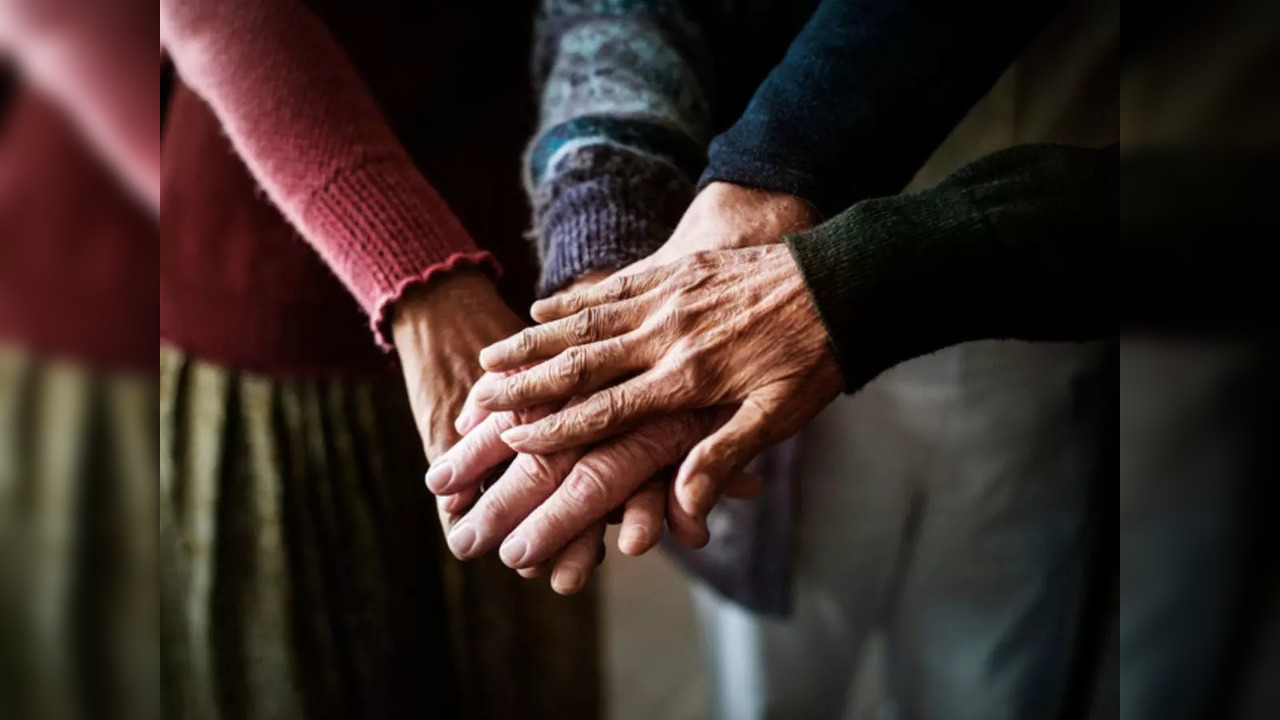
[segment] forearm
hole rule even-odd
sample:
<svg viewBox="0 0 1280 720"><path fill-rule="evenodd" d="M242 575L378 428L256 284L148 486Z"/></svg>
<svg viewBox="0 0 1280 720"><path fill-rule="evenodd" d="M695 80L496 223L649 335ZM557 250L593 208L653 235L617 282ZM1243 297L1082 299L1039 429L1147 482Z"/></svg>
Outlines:
<svg viewBox="0 0 1280 720"><path fill-rule="evenodd" d="M391 130L348 57L320 21L295 0L221 0L215 3L186 0L161 0L161 38L183 80L211 106L239 154L272 201L328 263L373 319L381 340L387 342L390 307L407 288L458 266L485 265L496 271L491 257L479 250L448 207L415 166Z"/></svg>
<svg viewBox="0 0 1280 720"><path fill-rule="evenodd" d="M1116 331L1114 262L1119 234L1119 155L1117 149L1097 150L1041 144L994 153L958 170L934 187L915 194L864 201L809 232L791 236L787 240L831 338L850 392L896 363L966 340L1005 338L1036 340L1078 340L1110 335Z"/></svg>
<svg viewBox="0 0 1280 720"><path fill-rule="evenodd" d="M704 160L710 116L706 91L705 52L699 33L682 12L679 2L660 0L632 3L619 10L617 3L545 1L535 40L535 76L540 84L540 125L528 151L525 179L534 210L535 233L543 269L539 290L544 295L556 291L587 272L620 268L653 253L670 234L693 196L693 181Z"/></svg>
<svg viewBox="0 0 1280 720"><path fill-rule="evenodd" d="M0 0L0 52L9 51L29 78L63 106L113 167L117 168L129 186L147 202L153 211L158 211L160 189L160 128L158 107L160 61L158 57L154 5L134 0L107 3L96 0Z"/></svg>
<svg viewBox="0 0 1280 720"><path fill-rule="evenodd" d="M793 43L783 61L761 85L740 120L711 143L709 163L698 184L721 181L800 196L830 215L859 200L899 192L927 157L1063 3L1056 0L1046 3L987 0L963 3L916 0L889 3L872 0L825 0Z"/></svg>
<svg viewBox="0 0 1280 720"><path fill-rule="evenodd" d="M987 156L919 194L863 202L811 231L787 239L842 364L848 389L853 390L895 363L962 341L998 338L1069 341L1102 338L1119 333L1205 335L1244 330L1252 334L1274 334L1273 242L1280 234L1280 155L1180 150L1135 152L1122 158L1117 148L1094 150L1057 146L1025 146Z"/></svg>

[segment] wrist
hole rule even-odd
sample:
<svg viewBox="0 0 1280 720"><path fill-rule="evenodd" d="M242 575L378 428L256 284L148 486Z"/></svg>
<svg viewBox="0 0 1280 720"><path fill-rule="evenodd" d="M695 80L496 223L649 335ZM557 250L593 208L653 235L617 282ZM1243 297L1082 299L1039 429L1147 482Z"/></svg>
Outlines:
<svg viewBox="0 0 1280 720"><path fill-rule="evenodd" d="M495 306L504 304L489 276L481 270L466 269L452 272L407 289L393 307L391 324L393 340L397 346L401 346L403 340L420 337L422 329L446 317L468 316L471 312L483 312Z"/></svg>
<svg viewBox="0 0 1280 720"><path fill-rule="evenodd" d="M609 277L614 274L615 270L603 269L599 269L586 272L580 275L573 281L562 289L559 293L567 293L593 285Z"/></svg>

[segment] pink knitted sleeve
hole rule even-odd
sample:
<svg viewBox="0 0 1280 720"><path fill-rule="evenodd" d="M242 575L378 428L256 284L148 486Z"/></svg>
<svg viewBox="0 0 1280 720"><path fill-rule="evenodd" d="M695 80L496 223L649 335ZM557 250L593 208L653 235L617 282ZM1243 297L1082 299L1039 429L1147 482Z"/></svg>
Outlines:
<svg viewBox="0 0 1280 720"><path fill-rule="evenodd" d="M388 126L348 57L320 21L296 0L160 0L160 33L162 42L184 82L208 102L255 178L282 212L309 241L368 312L380 342L389 347L389 309L407 287L461 266L480 266L496 275L497 261L477 247L446 204L416 168Z"/></svg>
<svg viewBox="0 0 1280 720"><path fill-rule="evenodd" d="M134 191L143 197L154 211L158 210L160 190L160 117L158 105L161 63L155 37L157 23L153 1L147 0L0 0L0 51L11 54L27 77L62 105L113 167L117 168Z"/></svg>

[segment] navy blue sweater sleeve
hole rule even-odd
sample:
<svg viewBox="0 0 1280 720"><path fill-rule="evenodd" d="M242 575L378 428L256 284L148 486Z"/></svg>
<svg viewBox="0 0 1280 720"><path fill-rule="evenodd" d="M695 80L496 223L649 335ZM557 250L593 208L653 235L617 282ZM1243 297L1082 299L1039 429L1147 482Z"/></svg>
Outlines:
<svg viewBox="0 0 1280 720"><path fill-rule="evenodd" d="M930 153L1064 3L1059 1L995 0L824 0L790 47L783 61L761 84L740 120L713 141L699 187L718 180L798 195L829 215L863 198L894 193L902 189Z"/></svg>

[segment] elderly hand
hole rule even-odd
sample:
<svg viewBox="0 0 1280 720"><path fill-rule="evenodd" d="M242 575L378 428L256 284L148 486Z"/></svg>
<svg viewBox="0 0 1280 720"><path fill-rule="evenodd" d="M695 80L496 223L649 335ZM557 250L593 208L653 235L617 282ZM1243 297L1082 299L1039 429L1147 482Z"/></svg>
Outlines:
<svg viewBox="0 0 1280 720"><path fill-rule="evenodd" d="M476 358L480 349L523 328L525 324L508 308L487 276L477 271L461 271L448 274L422 286L409 289L395 305L392 321L392 335L403 371L410 403L428 461L432 462L459 439L454 423L472 385L483 373Z"/></svg>
<svg viewBox="0 0 1280 720"><path fill-rule="evenodd" d="M619 270L616 275L638 274L669 264L697 252L753 247L780 242L785 235L809 229L821 221L820 214L798 196L762 190L723 182L716 182L708 185L695 197L666 242L655 252Z"/></svg>
<svg viewBox="0 0 1280 720"><path fill-rule="evenodd" d="M470 559L491 551L501 543L500 558L512 568L530 569L561 554L551 581L554 589L565 593L580 588L598 556L584 552L562 571L565 555L578 546L598 547L605 517L616 508L624 508L618 547L626 554L638 555L653 547L659 537L665 515L674 535L697 547L707 542L703 520L690 517L678 507L666 507L665 469L677 463L696 442L714 430L724 414L712 409L658 419L588 450L574 448L547 455L521 454L452 527L447 538L451 551L461 559ZM432 492L448 495L473 489L501 461L505 447L499 435L514 423L508 413L494 413L473 429L441 459L452 467L446 479L430 478ZM736 497L752 496L761 490L760 479L739 473L728 489Z"/></svg>
<svg viewBox="0 0 1280 720"><path fill-rule="evenodd" d="M623 274L632 274L653 269L676 261L696 252L750 247L778 243L785 235L805 230L817 224L821 219L817 211L797 196L751 188L723 182L716 182L708 185L695 197L670 237L655 253L619 271Z"/></svg>
<svg viewBox="0 0 1280 720"><path fill-rule="evenodd" d="M503 432L502 439L519 452L551 453L605 439L647 418L702 408L728 406L734 409L728 422L695 446L681 465L676 481L677 503L686 514L703 518L720 496L724 483L764 448L791 435L840 393L844 383L824 329L810 300L799 270L785 245L699 253L666 266L610 280L534 304L534 319L546 322L483 350L480 363L493 372L520 370L505 377L490 374L472 390L476 404L491 411L517 409L590 393L619 380L623 381L539 420Z"/></svg>
<svg viewBox="0 0 1280 720"><path fill-rule="evenodd" d="M437 495L449 547L461 559L473 558L491 550L518 526L523 529L536 508L539 515L527 531L528 556L515 556L516 540L505 543L502 558L526 577L535 577L551 565L551 587L562 595L578 592L603 556L604 517L620 509L622 526L618 538L619 550L631 556L645 553L657 543L665 515L676 540L693 548L708 542L704 519L689 517L676 508L668 516L665 468L674 465L694 443L715 428L705 422L660 422L588 452L583 449L569 450L547 457L520 454L476 503L482 481L517 454L500 439L503 431L546 415L558 406L534 407L518 413L488 413L469 400L454 429L465 437L435 462L426 477L428 488ZM736 497L752 497L762 490L760 479L745 473L735 477L726 492ZM639 463L632 460L645 444L660 448L660 452L645 454ZM588 287L600 275L584 278L564 292ZM606 478L608 483L595 483L593 491L582 487L586 482L581 478Z"/></svg>

